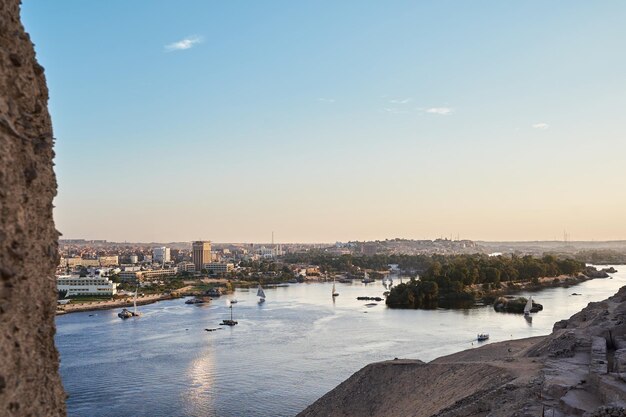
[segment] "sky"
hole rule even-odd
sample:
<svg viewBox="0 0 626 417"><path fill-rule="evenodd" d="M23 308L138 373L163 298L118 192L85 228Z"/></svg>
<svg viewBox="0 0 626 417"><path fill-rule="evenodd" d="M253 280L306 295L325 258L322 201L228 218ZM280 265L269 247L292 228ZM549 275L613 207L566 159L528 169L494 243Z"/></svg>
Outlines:
<svg viewBox="0 0 626 417"><path fill-rule="evenodd" d="M268 242L273 234L279 242L325 242L395 238L427 239L441 237L481 240L561 240L565 230L571 240L626 240L626 116L625 1L370 1L201 1L109 0L105 2L74 0L23 0L22 20L34 43L38 60L46 69L56 147L55 167L59 185L55 211L56 226L65 238L106 239L112 241L187 241L206 238L217 242Z"/></svg>

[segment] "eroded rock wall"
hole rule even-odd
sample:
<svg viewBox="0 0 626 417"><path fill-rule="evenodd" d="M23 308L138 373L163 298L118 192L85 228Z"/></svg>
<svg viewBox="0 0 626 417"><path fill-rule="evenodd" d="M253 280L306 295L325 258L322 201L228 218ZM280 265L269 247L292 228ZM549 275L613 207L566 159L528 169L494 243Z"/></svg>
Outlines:
<svg viewBox="0 0 626 417"><path fill-rule="evenodd" d="M58 234L54 227L52 215L52 200L56 193L56 182L53 170L53 140L50 116L47 109L48 95L43 68L36 61L33 46L20 21L20 0L0 0L0 416L65 416L64 394L58 372L58 355L54 345L56 294L54 272L58 259L57 244Z"/></svg>

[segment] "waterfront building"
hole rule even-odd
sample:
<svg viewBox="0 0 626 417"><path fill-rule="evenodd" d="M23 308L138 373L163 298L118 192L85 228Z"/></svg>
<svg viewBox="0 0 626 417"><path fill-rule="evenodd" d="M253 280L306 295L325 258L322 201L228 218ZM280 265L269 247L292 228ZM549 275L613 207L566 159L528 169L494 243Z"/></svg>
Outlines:
<svg viewBox="0 0 626 417"><path fill-rule="evenodd" d="M207 263L203 266L209 273L210 274L217 274L230 272L234 270L234 264L230 263L212 262L208 263Z"/></svg>
<svg viewBox="0 0 626 417"><path fill-rule="evenodd" d="M139 260L137 255L130 255L129 258L129 263L132 264L137 264Z"/></svg>
<svg viewBox="0 0 626 417"><path fill-rule="evenodd" d="M153 258L154 262L161 263L171 262L170 261L171 257L170 256L170 248L168 247L158 247L153 249Z"/></svg>
<svg viewBox="0 0 626 417"><path fill-rule="evenodd" d="M202 271L204 264L212 262L211 253L211 241L194 241L192 244L192 262L194 263L196 271Z"/></svg>
<svg viewBox="0 0 626 417"><path fill-rule="evenodd" d="M88 277L81 277L69 275L65 275L57 277L57 291L67 291L67 296L86 295L93 295L112 296L117 293L117 284L107 278L102 276Z"/></svg>

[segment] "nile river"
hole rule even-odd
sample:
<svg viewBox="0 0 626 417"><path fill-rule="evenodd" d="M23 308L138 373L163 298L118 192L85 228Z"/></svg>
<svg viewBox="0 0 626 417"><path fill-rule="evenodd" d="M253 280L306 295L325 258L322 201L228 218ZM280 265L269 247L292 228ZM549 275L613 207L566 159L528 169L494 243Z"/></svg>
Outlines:
<svg viewBox="0 0 626 417"><path fill-rule="evenodd" d="M413 358L428 361L440 356L478 346L475 335L480 332L491 333L489 343L548 334L556 321L570 317L590 302L605 299L626 284L626 266L615 266L620 271L608 279L596 279L568 288L551 288L533 294L535 301L544 305L544 310L535 314L531 325L520 315L497 313L490 307L478 307L466 310L393 310L385 308L384 301L373 307L364 306L370 301L357 301L356 296L381 296L384 289L380 281L367 285L357 281L351 284L336 284L339 295L333 303L330 283L297 284L266 290L267 302L258 306L255 290L243 291L217 299L207 306L185 305L181 298L140 307L142 317L123 321L117 317L118 310L74 313L58 317L56 343L61 355L60 369L64 386L69 396L67 403L69 415L85 417L112 416L293 416L368 363L395 358ZM240 325L206 333L205 328L215 328L229 314L228 301L235 297L234 316Z"/></svg>

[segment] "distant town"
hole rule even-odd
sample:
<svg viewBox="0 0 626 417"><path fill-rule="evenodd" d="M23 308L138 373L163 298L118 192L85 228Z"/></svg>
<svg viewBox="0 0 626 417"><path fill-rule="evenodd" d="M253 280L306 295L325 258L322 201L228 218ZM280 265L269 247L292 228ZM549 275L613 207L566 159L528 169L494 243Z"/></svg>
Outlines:
<svg viewBox="0 0 626 417"><path fill-rule="evenodd" d="M398 262L400 256L477 254L494 255L542 256L547 253L591 263L617 263L626 261L626 241L590 242L551 241L545 242L483 242L442 238L433 240L393 239L363 242L337 242L333 244L229 243L213 243L209 241L162 243L123 243L100 240L69 239L61 240L59 246L60 257L57 273L57 288L60 300L77 299L84 303L127 297L140 288L143 297L198 293L217 286L226 291L232 290L232 283L236 282L239 286L261 282L268 284L292 283L327 279L331 273L359 273L361 268L352 260L373 257L374 261L369 263L374 270L387 267L402 270L397 264L385 265L386 261ZM332 269L327 259L337 259L346 262L333 264ZM421 271L405 267L404 273L415 274Z"/></svg>

